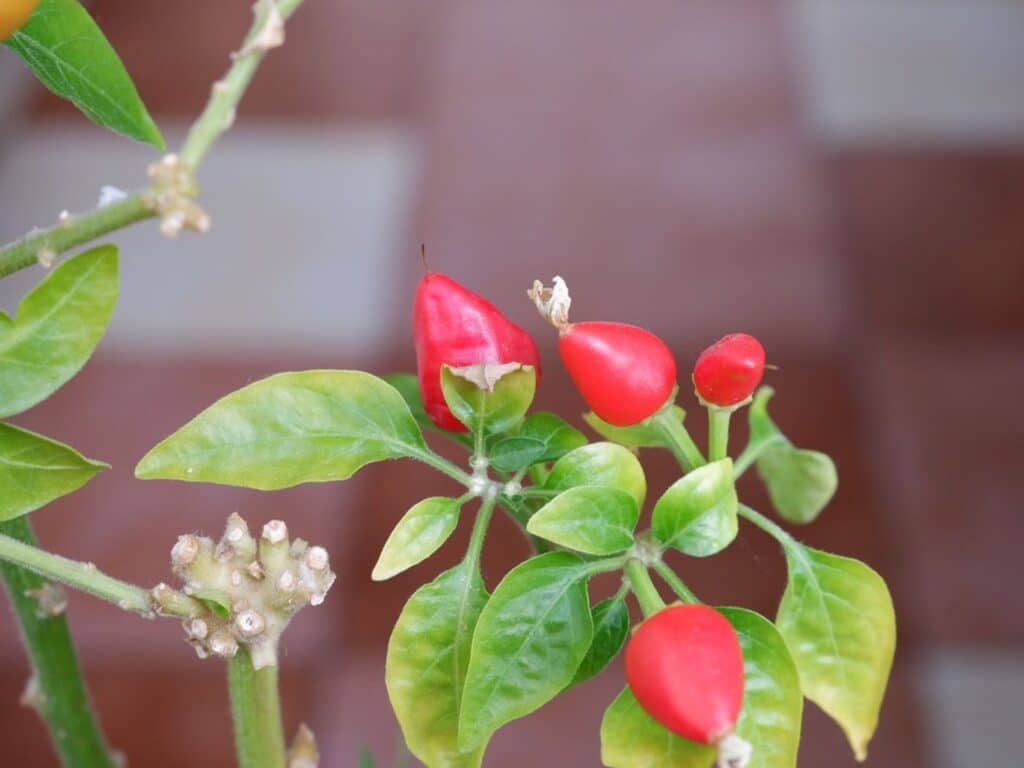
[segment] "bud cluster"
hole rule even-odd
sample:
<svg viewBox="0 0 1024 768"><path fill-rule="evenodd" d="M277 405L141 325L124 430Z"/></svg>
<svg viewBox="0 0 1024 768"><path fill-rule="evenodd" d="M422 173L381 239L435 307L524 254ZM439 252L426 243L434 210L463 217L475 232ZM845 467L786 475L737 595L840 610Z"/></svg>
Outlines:
<svg viewBox="0 0 1024 768"><path fill-rule="evenodd" d="M203 615L186 618L184 625L187 639L202 659L211 656L233 658L241 645L248 646L255 669L276 665L278 639L292 617L303 607L322 603L336 576L331 570L327 550L298 538L290 540L285 523L277 519L264 525L259 541L252 536L246 523L238 514L231 514L221 540L215 544L210 538L193 535L181 535L171 551L172 568L183 584L182 591L211 609Z"/></svg>

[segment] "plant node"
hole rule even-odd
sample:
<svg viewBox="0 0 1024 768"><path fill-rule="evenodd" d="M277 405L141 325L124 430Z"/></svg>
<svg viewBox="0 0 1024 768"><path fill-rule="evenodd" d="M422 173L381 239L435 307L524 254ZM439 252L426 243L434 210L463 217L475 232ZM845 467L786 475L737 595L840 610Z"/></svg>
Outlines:
<svg viewBox="0 0 1024 768"><path fill-rule="evenodd" d="M279 519L267 523L258 542L251 534L245 521L236 513L229 517L223 536L216 544L209 538L190 535L180 537L171 552L172 566L177 577L184 581L185 591L211 608L206 614L186 618L183 623L186 639L201 659L213 656L231 659L243 644L249 649L255 669L276 665L278 640L290 620L303 606L321 604L336 577L331 570L328 551L320 546L311 546L301 538L289 541L287 527ZM160 607L175 590L160 584L153 592L154 602Z"/></svg>
<svg viewBox="0 0 1024 768"><path fill-rule="evenodd" d="M160 232L170 238L175 238L181 231L186 229L202 233L207 232L211 225L210 216L194 201L199 192L192 169L182 164L176 154L170 153L148 167L148 175L151 181L150 189L144 194L144 203L160 217Z"/></svg>

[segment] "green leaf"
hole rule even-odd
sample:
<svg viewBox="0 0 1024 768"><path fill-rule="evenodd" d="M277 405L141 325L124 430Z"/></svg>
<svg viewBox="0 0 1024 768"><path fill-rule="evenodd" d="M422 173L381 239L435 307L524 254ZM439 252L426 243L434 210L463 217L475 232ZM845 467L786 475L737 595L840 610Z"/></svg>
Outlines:
<svg viewBox="0 0 1024 768"><path fill-rule="evenodd" d="M365 748L361 748L359 754L359 768L376 768L376 763L372 754Z"/></svg>
<svg viewBox="0 0 1024 768"><path fill-rule="evenodd" d="M497 440L491 448L489 454L492 465L500 471L515 472L535 464L555 461L570 451L587 444L587 440L585 436L556 415L539 411L527 417L516 435Z"/></svg>
<svg viewBox="0 0 1024 768"><path fill-rule="evenodd" d="M587 654L581 663L570 685L574 686L594 677L604 670L621 651L628 638L630 626L630 617L624 593L602 601L592 608L593 638Z"/></svg>
<svg viewBox="0 0 1024 768"><path fill-rule="evenodd" d="M591 428L605 439L631 449L666 447L666 439L662 430L657 425L653 417L633 425L623 427L610 424L604 421L593 412L584 413L584 419ZM677 405L669 407L674 418L681 423L685 418L685 411Z"/></svg>
<svg viewBox="0 0 1024 768"><path fill-rule="evenodd" d="M633 543L633 533L639 518L640 511L634 496L617 488L584 486L570 489L558 495L539 510L530 519L526 528L529 533L570 549L590 555L611 555L628 549Z"/></svg>
<svg viewBox="0 0 1024 768"><path fill-rule="evenodd" d="M443 365L441 374L442 390L447 404L455 417L474 433L482 431L487 436L505 433L517 426L523 419L534 397L536 378L534 367L513 363L508 365L480 364L459 368Z"/></svg>
<svg viewBox="0 0 1024 768"><path fill-rule="evenodd" d="M22 299L15 320L0 313L0 418L19 413L44 400L76 374L90 357L108 325L118 294L118 251L113 245L103 245L68 260L55 269Z"/></svg>
<svg viewBox="0 0 1024 768"><path fill-rule="evenodd" d="M727 458L697 468L674 483L656 503L652 517L652 529L657 539L665 545L676 548L691 556L704 557L720 552L732 542L738 531L737 509L738 501L734 483L732 460Z"/></svg>
<svg viewBox="0 0 1024 768"><path fill-rule="evenodd" d="M456 744L460 705L474 627L488 598L479 574L460 564L415 592L404 608L390 638L387 654L385 680L391 703L410 751L429 768L478 768L481 764L486 742L466 752L460 752Z"/></svg>
<svg viewBox="0 0 1024 768"><path fill-rule="evenodd" d="M460 509L460 500L444 497L431 497L418 502L406 513L393 530L385 544L372 574L372 579L376 581L386 580L425 560L444 544L456 527Z"/></svg>
<svg viewBox="0 0 1024 768"><path fill-rule="evenodd" d="M75 491L108 465L87 459L69 447L32 432L7 424L0 423L0 489L0 521L11 520L37 509L58 498Z"/></svg>
<svg viewBox="0 0 1024 768"><path fill-rule="evenodd" d="M195 590L189 595L201 602L216 615L223 619L228 619L231 614L231 599L226 593L218 589L210 588L208 589Z"/></svg>
<svg viewBox="0 0 1024 768"><path fill-rule="evenodd" d="M136 476L146 479L174 479L273 490L304 483L346 479L366 464L387 459L424 456L427 450L417 424L397 391L379 378L359 371L316 370L279 374L254 383L223 397L150 451L137 465Z"/></svg>
<svg viewBox="0 0 1024 768"><path fill-rule="evenodd" d="M113 48L86 10L76 0L41 0L30 19L6 41L6 45L20 55L41 82L57 95L73 102L89 119L106 128L161 150L165 147L163 138L142 102L131 79Z"/></svg>
<svg viewBox="0 0 1024 768"><path fill-rule="evenodd" d="M600 486L617 488L631 494L641 509L646 493L646 480L642 467L634 454L622 446L607 442L601 442L583 446L566 454L554 464L545 482L545 488L553 490L565 490L581 486Z"/></svg>
<svg viewBox="0 0 1024 768"><path fill-rule="evenodd" d="M417 377L413 374L401 373L384 375L382 379L395 388L405 401L415 419L421 428L440 434L471 449L473 445L472 437L465 433L455 433L437 427L426 413L422 401Z"/></svg>
<svg viewBox="0 0 1024 768"><path fill-rule="evenodd" d="M875 730L895 651L896 629L893 603L885 583L877 573L859 561L819 551L793 542L786 546L789 581L780 605L776 623L790 650L798 670L804 694L841 725L858 760L865 760L868 743Z"/></svg>
<svg viewBox="0 0 1024 768"><path fill-rule="evenodd" d="M459 746L468 750L482 744L503 724L532 712L562 691L573 679L591 644L593 628L586 586L587 566L578 556L564 552L542 554L521 564L506 575L483 610L474 633L459 722Z"/></svg>
<svg viewBox="0 0 1024 768"><path fill-rule="evenodd" d="M753 746L753 759L750 768L796 768L801 726L803 699L798 672L783 638L775 626L765 618L747 609L726 607L717 609L730 621L736 631L743 654L745 675L743 707L736 729L737 734Z"/></svg>
<svg viewBox="0 0 1024 768"><path fill-rule="evenodd" d="M781 517L791 522L803 524L814 521L834 495L838 485L838 476L833 460L822 452L795 448L776 426L768 414L767 405L774 393L770 387L762 387L756 395L750 409L751 445L764 445L757 462L758 473L766 484L773 506Z"/></svg>
<svg viewBox="0 0 1024 768"><path fill-rule="evenodd" d="M660 725L644 711L627 687L622 692L605 712L600 729L602 764L608 768L710 768L716 758L715 750L677 736ZM755 762L750 768L757 768L755 751Z"/></svg>

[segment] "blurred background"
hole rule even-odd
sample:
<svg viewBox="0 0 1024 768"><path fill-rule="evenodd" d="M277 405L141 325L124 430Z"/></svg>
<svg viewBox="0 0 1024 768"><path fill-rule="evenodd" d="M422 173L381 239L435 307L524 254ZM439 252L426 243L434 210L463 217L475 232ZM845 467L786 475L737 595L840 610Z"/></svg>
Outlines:
<svg viewBox="0 0 1024 768"><path fill-rule="evenodd" d="M413 369L409 308L425 241L432 266L484 294L537 336L547 367L539 405L571 415L583 410L558 362L553 337L523 295L532 280L562 274L572 286L576 319L617 319L649 327L668 340L685 372L704 346L729 331L755 332L768 348L777 420L798 444L836 457L842 482L834 505L799 535L815 546L865 559L892 585L900 622L900 648L869 764L881 768L1019 765L1019 703L1024 692L1024 616L1019 599L1024 412L1016 404L1024 378L1024 5L1013 0L799 0L479 3L450 0L322 0L304 5L288 28L288 46L269 55L240 111L238 122L201 169L202 201L214 218L212 233L169 243L150 222L112 238L122 246L123 292L108 336L84 371L50 400L15 420L114 465L86 487L32 516L45 546L143 584L167 578L169 547L184 530L218 534L228 513L239 510L254 527L283 516L295 534L329 546L340 579L323 608L305 612L286 636L282 687L288 731L306 719L319 736L326 766L355 766L358 747L366 744L390 765L398 734L382 682L388 632L409 592L455 560L462 541L392 583L372 584L368 573L391 526L414 500L451 489L423 468L398 462L367 468L350 481L271 493L133 480L133 466L145 451L218 397L272 371L317 367L364 368L378 373ZM232 764L222 665L198 662L170 622L145 622L75 594L68 612L109 739L140 767ZM13 55L0 50L0 241L55 220L60 210L92 208L101 185L137 186L154 152L110 136L32 84ZM174 147L250 21L248 1L97 0L92 7ZM496 736L487 768L598 766L602 710L623 684L619 666ZM738 543L714 561L681 563L682 571L705 599L774 613L785 577L778 547L757 530L745 528ZM22 768L54 765L40 722L17 702L28 671L7 611L0 613L0 764ZM854 766L838 729L810 705L800 765ZM488 540L484 568L491 586L526 549L515 531L504 525ZM7 313L44 274L40 267L0 282L0 302ZM650 456L652 495L672 480L671 460ZM763 506L764 494L751 476L746 497ZM703 433L701 413L694 408L691 429Z"/></svg>

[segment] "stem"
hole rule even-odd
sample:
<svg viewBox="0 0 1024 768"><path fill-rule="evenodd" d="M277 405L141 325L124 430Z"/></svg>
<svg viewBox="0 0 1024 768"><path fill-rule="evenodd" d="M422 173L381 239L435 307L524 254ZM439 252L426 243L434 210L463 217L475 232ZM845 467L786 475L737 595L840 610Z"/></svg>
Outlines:
<svg viewBox="0 0 1024 768"><path fill-rule="evenodd" d="M701 602L676 573L664 561L659 561L653 566L655 570L681 600L686 603L697 604Z"/></svg>
<svg viewBox="0 0 1024 768"><path fill-rule="evenodd" d="M708 406L708 422L709 426L708 453L709 461L716 461L726 458L728 454L729 426L732 413L732 409L713 406Z"/></svg>
<svg viewBox="0 0 1024 768"><path fill-rule="evenodd" d="M674 415L670 407L666 407L652 417L652 423L658 427L668 442L667 446L672 452L683 469L688 472L706 463L702 453L682 423Z"/></svg>
<svg viewBox="0 0 1024 768"><path fill-rule="evenodd" d="M768 447L787 441L781 434L776 433L769 437L758 441L749 443L737 458L734 463L734 478L739 479Z"/></svg>
<svg viewBox="0 0 1024 768"><path fill-rule="evenodd" d="M642 562L636 559L630 559L625 565L625 573L645 617L649 617L666 607L664 602L651 579L646 567Z"/></svg>
<svg viewBox="0 0 1024 768"><path fill-rule="evenodd" d="M30 539L0 533L0 560L25 568L45 578L57 581L116 605L124 610L131 611L151 617L155 607L150 592L142 588L107 575L98 570L94 564L76 561L45 551L25 542ZM204 612L201 604L182 594L166 588L167 599L160 601L159 607L162 613L184 617L196 615Z"/></svg>
<svg viewBox="0 0 1024 768"><path fill-rule="evenodd" d="M41 614L39 604L31 594L50 585L33 572L7 563L0 563L0 572L20 626L22 638L28 654L37 690L31 702L47 725L56 751L63 765L78 768L115 768L116 764L106 744L93 710L78 663L66 619L62 614L52 615ZM23 517L0 524L0 530L7 536L29 544L36 543L29 521Z"/></svg>
<svg viewBox="0 0 1024 768"><path fill-rule="evenodd" d="M255 671L248 649L242 647L228 663L228 683L238 762L238 768L285 768L285 747L278 689L278 670L276 665L271 665Z"/></svg>
<svg viewBox="0 0 1024 768"><path fill-rule="evenodd" d="M39 263L40 254L46 252L54 256L103 236L107 233L125 228L135 223L155 216L156 212L146 204L143 193L135 193L107 206L72 216L66 221L49 228L33 232L0 249L0 278Z"/></svg>
<svg viewBox="0 0 1024 768"><path fill-rule="evenodd" d="M467 566L467 573L472 574L478 572L482 549L488 526L494 511L495 499L483 501L477 513L464 561Z"/></svg>
<svg viewBox="0 0 1024 768"><path fill-rule="evenodd" d="M428 465L468 487L472 481L472 477L467 473L448 460L435 453L429 449L413 453L412 457Z"/></svg>
<svg viewBox="0 0 1024 768"><path fill-rule="evenodd" d="M256 17L241 49L225 76L214 86L206 106L193 125L179 155L184 164L195 170L215 142L232 125L235 110L261 61L272 44L260 44L263 34L274 20L274 9L282 21L294 13L303 0L259 0L256 9ZM71 249L138 222L156 216L157 212L146 202L146 191L135 193L113 204L71 217L55 226L30 234L0 249L0 278L38 263L41 252L47 252L54 257Z"/></svg>
<svg viewBox="0 0 1024 768"><path fill-rule="evenodd" d="M193 168L197 167L216 140L232 125L236 108L266 53L281 43L259 42L275 21L284 21L296 10L303 0L262 0L254 6L255 19L241 49L234 57L234 62L222 79L213 85L206 107L193 125L179 154L182 163Z"/></svg>
<svg viewBox="0 0 1024 768"><path fill-rule="evenodd" d="M767 533L772 536L786 549L798 545L798 542L787 532L767 517L746 505L740 504L738 508L738 514L742 517L753 523Z"/></svg>

